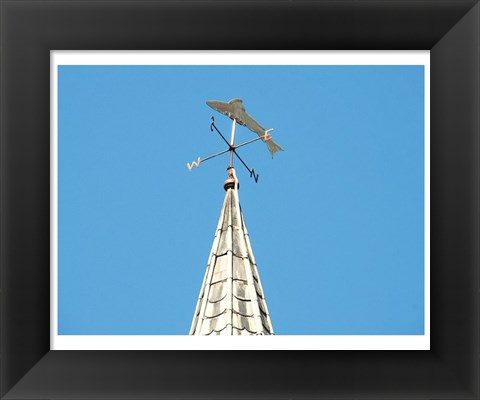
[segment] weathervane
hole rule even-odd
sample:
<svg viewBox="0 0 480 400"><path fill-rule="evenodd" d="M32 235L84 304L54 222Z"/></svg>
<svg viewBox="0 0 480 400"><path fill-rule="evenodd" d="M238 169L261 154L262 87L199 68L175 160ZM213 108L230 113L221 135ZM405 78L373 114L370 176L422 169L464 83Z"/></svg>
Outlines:
<svg viewBox="0 0 480 400"><path fill-rule="evenodd" d="M192 164L187 163L187 167L191 171L194 166L198 168L201 163L226 153L230 151L230 157L229 170L233 170L233 154L237 157L249 172L250 176L254 178L255 182L258 182L259 175L255 173L254 169L249 167L238 154L236 149L247 145L259 140L263 140L266 144L272 156L278 151L284 149L273 141L270 134L273 128L266 130L260 125L246 112L241 99L233 99L228 102L216 101L207 101L207 105L220 113L224 114L233 120L231 138L230 143L222 134L215 125L215 121L213 115L210 127L211 131L215 130L218 133L228 146L228 149L204 158L199 157L197 161L193 161ZM235 138L236 122L240 125L245 126L250 130L258 135L259 137L245 142L235 146Z"/></svg>

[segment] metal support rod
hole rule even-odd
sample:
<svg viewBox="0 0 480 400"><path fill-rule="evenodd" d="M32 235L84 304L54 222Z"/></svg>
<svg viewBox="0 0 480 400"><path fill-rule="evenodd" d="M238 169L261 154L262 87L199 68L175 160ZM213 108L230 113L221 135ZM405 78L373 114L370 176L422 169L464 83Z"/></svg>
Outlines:
<svg viewBox="0 0 480 400"><path fill-rule="evenodd" d="M234 145L235 135L236 121L237 120L233 119L232 129L231 140L230 144L233 148Z"/></svg>
<svg viewBox="0 0 480 400"><path fill-rule="evenodd" d="M233 156L235 135L236 121L237 120L233 119L232 129L230 147L230 160L229 167L232 168L233 168Z"/></svg>
<svg viewBox="0 0 480 400"><path fill-rule="evenodd" d="M257 183L259 178L259 174L256 174L253 168L251 169L249 168L240 156L236 153L235 149L233 149L233 154L234 152L236 156L242 163L248 171L250 173L250 177L253 177L256 183Z"/></svg>
<svg viewBox="0 0 480 400"><path fill-rule="evenodd" d="M252 171L246 164L238 154L235 150L232 151L236 156L242 163L249 172L250 173L252 173Z"/></svg>
<svg viewBox="0 0 480 400"><path fill-rule="evenodd" d="M213 127L225 142L229 147L230 145L230 143L228 141L218 129L214 123L214 120L212 116L212 120L210 128L212 132L213 131Z"/></svg>
<svg viewBox="0 0 480 400"><path fill-rule="evenodd" d="M199 167L201 163L218 156L228 152L232 150L230 148L226 150L225 150L207 157L202 159L199 157L197 161L193 161L192 164L187 163L187 166L190 171L195 167L199 168Z"/></svg>
<svg viewBox="0 0 480 400"><path fill-rule="evenodd" d="M236 150L237 149L244 146L256 141L261 140L261 139L267 141L271 139L271 136L268 134L264 135L266 136L261 136L259 137L248 141L236 146L234 146Z"/></svg>
<svg viewBox="0 0 480 400"><path fill-rule="evenodd" d="M223 151L207 157L203 159L200 160L200 162L204 162L210 159L218 156L230 151L230 149L228 149Z"/></svg>

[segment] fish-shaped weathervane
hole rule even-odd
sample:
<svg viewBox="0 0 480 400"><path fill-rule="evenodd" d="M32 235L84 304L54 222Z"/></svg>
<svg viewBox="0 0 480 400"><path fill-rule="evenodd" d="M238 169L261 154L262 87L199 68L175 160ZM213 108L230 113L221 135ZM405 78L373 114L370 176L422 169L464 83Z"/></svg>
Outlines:
<svg viewBox="0 0 480 400"><path fill-rule="evenodd" d="M274 129L266 130L252 117L246 112L242 99L237 98L229 101L230 102L214 101L207 101L207 105L208 105L215 110L227 116L231 119L236 121L239 125L245 126L259 136L263 138L266 134ZM283 148L272 140L265 141L272 156L278 151L283 151Z"/></svg>
<svg viewBox="0 0 480 400"><path fill-rule="evenodd" d="M233 120L231 138L230 143L222 134L215 125L215 121L213 115L210 127L212 132L215 129L228 146L228 149L202 159L199 157L197 161L193 161L192 164L187 163L187 167L191 171L194 166L198 168L201 163L225 153L230 152L230 162L229 169L233 169L233 155L235 155L250 173L250 176L254 178L257 183L258 176L253 169L249 168L243 160L238 154L236 150L237 149L256 141L261 140L265 142L272 156L279 151L284 149L272 140L270 133L273 129L266 130L245 111L242 99L233 99L228 102L216 101L207 101L207 105L219 112L227 116ZM235 146L235 127L237 123L240 125L245 126L252 131L256 133L259 137Z"/></svg>

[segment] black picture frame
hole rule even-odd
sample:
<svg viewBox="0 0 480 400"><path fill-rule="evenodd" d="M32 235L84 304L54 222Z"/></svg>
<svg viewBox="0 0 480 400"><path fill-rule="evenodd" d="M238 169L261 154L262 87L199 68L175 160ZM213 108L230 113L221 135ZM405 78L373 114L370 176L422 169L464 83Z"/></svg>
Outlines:
<svg viewBox="0 0 480 400"><path fill-rule="evenodd" d="M249 398L264 399L363 398L480 399L479 342L479 214L480 8L478 0L415 1L410 0L282 1L140 1L126 0L80 1L76 0L28 1L1 0L1 99L1 163L0 254L1 269L0 394L2 399L174 398L179 399ZM431 50L431 351L50 351L50 277L50 50L84 50L238 49L407 50Z"/></svg>

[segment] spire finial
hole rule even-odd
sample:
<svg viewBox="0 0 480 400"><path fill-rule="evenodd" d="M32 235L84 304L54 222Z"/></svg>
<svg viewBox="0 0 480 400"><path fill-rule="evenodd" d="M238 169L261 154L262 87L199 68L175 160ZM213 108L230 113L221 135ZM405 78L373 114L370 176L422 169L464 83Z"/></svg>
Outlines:
<svg viewBox="0 0 480 400"><path fill-rule="evenodd" d="M234 189L236 184L237 191L239 188L239 183L234 170L233 166L229 166L227 169L228 174L228 178L224 183L224 188L226 192L229 189Z"/></svg>
<svg viewBox="0 0 480 400"><path fill-rule="evenodd" d="M193 161L192 164L187 163L187 167L191 171L194 166L198 168L201 163L228 152L230 153L230 160L228 169L229 173L229 178L224 182L225 191L232 182L234 188L236 183L239 188L233 167L233 156L235 155L249 172L250 176L254 178L255 182L258 182L259 174L256 174L253 168L249 168L243 160L238 154L236 150L253 142L260 140L264 141L267 145L272 156L275 152L283 149L272 140L270 133L273 129L266 130L257 123L245 110L241 99L234 99L227 103L216 101L207 101L208 105L217 111L228 116L233 121L232 126L231 140L229 142L218 129L215 125L215 121L213 116L211 117L212 121L210 125L210 129L213 133L214 128L228 146L228 149L202 159L198 157L197 161ZM235 131L237 123L248 128L252 131L256 133L259 137L243 143L239 145L235 145Z"/></svg>

